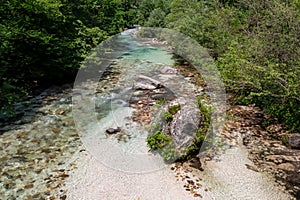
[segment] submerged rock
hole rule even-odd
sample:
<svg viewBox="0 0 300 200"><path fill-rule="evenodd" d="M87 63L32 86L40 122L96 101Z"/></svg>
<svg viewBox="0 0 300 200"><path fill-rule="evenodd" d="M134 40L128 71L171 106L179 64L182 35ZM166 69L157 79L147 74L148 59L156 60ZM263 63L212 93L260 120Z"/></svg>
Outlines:
<svg viewBox="0 0 300 200"><path fill-rule="evenodd" d="M152 90L162 88L163 86L161 82L147 76L141 75L139 75L137 81L137 82L133 87L134 89L139 90Z"/></svg>

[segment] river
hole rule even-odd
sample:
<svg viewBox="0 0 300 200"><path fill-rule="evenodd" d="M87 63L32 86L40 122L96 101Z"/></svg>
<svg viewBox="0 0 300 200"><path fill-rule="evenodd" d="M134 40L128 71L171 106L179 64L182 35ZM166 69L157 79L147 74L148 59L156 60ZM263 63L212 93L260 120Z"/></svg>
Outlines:
<svg viewBox="0 0 300 200"><path fill-rule="evenodd" d="M62 88L50 88L30 101L26 103L27 107L23 118L2 128L4 133L0 135L1 151L1 181L0 185L1 199L103 199L107 200L114 199L233 199L293 199L284 190L275 184L273 179L264 174L247 169L244 164L254 165L247 157L247 152L239 141L226 141L214 158L203 165L204 171L200 171L183 164L165 164L160 156L150 152L145 140L152 124L143 124L133 121L131 117L136 110L130 102L136 97L140 95L138 91L131 89L137 82L136 76L145 75L160 81L176 96L184 99L193 98L203 92L203 88L194 86L190 77L186 77L179 74L173 75L160 73L164 69L174 67L175 61L171 52L148 41L139 41L133 35L131 30L116 36L115 42L119 42L123 48L118 50L98 71L108 73L104 74L94 74L90 77L80 79L72 89L69 85ZM106 129L120 127L123 134L110 135L106 134ZM159 107L152 101L151 108L152 113L159 111ZM187 188L191 181L196 184L197 188Z"/></svg>

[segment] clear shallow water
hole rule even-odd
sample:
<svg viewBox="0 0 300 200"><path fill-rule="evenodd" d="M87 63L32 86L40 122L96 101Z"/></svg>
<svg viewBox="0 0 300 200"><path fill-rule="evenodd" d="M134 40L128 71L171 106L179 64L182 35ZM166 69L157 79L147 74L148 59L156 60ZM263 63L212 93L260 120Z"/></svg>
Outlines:
<svg viewBox="0 0 300 200"><path fill-rule="evenodd" d="M110 196L114 198L120 198L128 195L128 191L135 193L132 189L139 188L136 192L137 194L141 193L140 189L147 192L143 192L142 199L165 199L194 199L194 196L185 196L184 188L182 189L169 190L169 194L157 196L152 194L162 188L172 186L179 187L180 183L174 183L174 180L168 175L168 170L160 157L150 154L146 146L145 139L147 135L147 127L142 127L130 121L129 118L134 109L130 108L127 103L121 104L113 104L116 102L127 102L130 97L126 96L127 92L122 95L116 95L111 103L110 109L104 117L99 119L98 124L92 127L84 133L83 140L89 152L96 159L89 161L94 164L85 167L88 169L95 167L95 161L99 161L103 164L104 168L99 165L98 171L103 173L101 177L103 181L96 181L95 185L101 185L105 182L109 184L118 185L118 187L111 189L107 188L102 194L97 191L88 194L91 198ZM291 197L281 191L273 184L273 180L269 179L258 173L248 170L244 164L254 164L247 158L247 154L238 144L234 148L227 150L216 160L209 162L203 173L197 174L203 178L202 184L211 190L208 192L203 190L202 192L204 199L288 199ZM108 86L111 90L104 91L100 96L111 91L124 91L135 83L136 77L141 74L149 76L160 81L167 87L171 89L178 97L189 98L194 98L197 92L192 84L190 83L188 78L170 75L162 75L159 71L164 67L173 65L172 55L166 51L133 41L130 35L124 33L121 38L124 43L130 43L131 50L127 50L114 64L114 69L120 73L117 80L112 84ZM126 142L119 142L113 137L105 137L105 131L107 128L119 126L133 137ZM87 177L78 183L78 185L89 183L91 179L92 173L88 173ZM72 188L70 194L75 199L81 197L80 193ZM162 177L166 182L164 186L159 184ZM150 183L143 178L146 177L154 182ZM139 184L133 180L140 180ZM121 180L124 186L119 185ZM78 181L78 176L74 175ZM101 104L101 100L97 104ZM78 174L82 172L79 170ZM96 187L91 186L92 189Z"/></svg>
<svg viewBox="0 0 300 200"><path fill-rule="evenodd" d="M188 80L182 77L175 78L165 75L160 75L159 71L164 67L173 65L172 54L161 49L133 40L129 34L123 33L120 38L126 47L126 51L122 52L112 68L113 74L100 82L88 82L85 86L93 91L84 101L88 104L92 102L92 111L82 108L83 112L89 111L88 115L84 115L80 122L77 121L77 127L82 126L85 132L79 134L86 148L90 154L85 154L77 130L73 121L71 96L72 94L70 89L60 92L52 90L37 98L42 103L32 106L38 108L34 116L26 115L33 120L29 123L17 122L12 126L13 130L6 132L0 136L0 168L1 172L0 185L1 199L43 199L64 197L67 193L63 186L68 179L68 198L73 199L119 199L181 199L195 199L185 192L183 186L178 183L166 167L161 158L148 152L145 141L147 134L147 128L132 122L129 118L134 110L128 103L130 96L129 88L134 84L137 75L143 74L156 78L165 84L177 94L187 99L195 90ZM247 154L239 149L233 149L221 157L221 162L209 164L204 173L198 175L204 178L203 184L211 188L211 192L203 192L204 199L240 199L288 199L288 197L273 186L271 181L262 179L260 175L248 172L243 163L248 163ZM106 137L105 129L118 126L122 127L126 134L132 137L125 142L119 140L115 137ZM67 177L73 173L72 178ZM75 156L71 157L75 151ZM146 172L152 173L142 174Z"/></svg>
<svg viewBox="0 0 300 200"><path fill-rule="evenodd" d="M81 146L80 140L77 133L74 125L71 111L72 107L71 96L71 89L66 89L61 92L61 89L53 88L46 91L35 99L27 108L28 112L26 112L24 117L5 128L12 130L7 131L0 135L0 194L0 198L4 200L9 199L46 199L51 197L55 198L59 198L64 195L64 191L60 191L60 187L64 185L64 181L72 167L67 161Z"/></svg>
<svg viewBox="0 0 300 200"><path fill-rule="evenodd" d="M128 43L129 49L120 57L114 61L114 64L110 70L117 72L119 75L114 81L110 80L104 83L100 82L97 87L102 89L102 92L96 95L95 104L97 106L96 115L100 116L97 121L91 122L90 120L84 121L96 113L86 112L77 112L85 114L77 118L80 124L85 124L86 128L80 134L87 149L92 155L103 164L114 169L131 173L143 173L157 170L166 166L160 156L149 153L145 140L148 134L150 126L144 127L134 122L130 118L134 109L129 106L129 102L133 93L138 92L130 89L137 81L138 75L145 75L154 79L161 81L163 85L175 93L179 97L187 93L192 96L194 92L194 87L183 76L177 75L163 75L159 72L164 68L174 65L173 55L165 50L146 44L134 40L130 34L122 34L119 39L124 43ZM115 128L120 126L126 138L126 142L117 140L119 136L107 136L105 130L109 128ZM95 98L95 96L90 95L90 98ZM90 103L94 100L90 99Z"/></svg>

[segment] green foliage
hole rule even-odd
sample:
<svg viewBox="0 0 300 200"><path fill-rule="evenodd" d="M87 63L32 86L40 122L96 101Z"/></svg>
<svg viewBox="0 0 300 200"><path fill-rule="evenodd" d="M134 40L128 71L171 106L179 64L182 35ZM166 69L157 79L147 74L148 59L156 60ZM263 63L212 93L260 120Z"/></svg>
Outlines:
<svg viewBox="0 0 300 200"><path fill-rule="evenodd" d="M165 98L161 98L157 100L156 100L155 104L156 102L156 104L161 106L165 104L166 103L166 99Z"/></svg>
<svg viewBox="0 0 300 200"><path fill-rule="evenodd" d="M151 12L149 17L145 23L144 26L153 27L164 27L165 22L164 21L165 16L166 18L166 13L159 8L155 9Z"/></svg>
<svg viewBox="0 0 300 200"><path fill-rule="evenodd" d="M138 11L137 16L139 24L143 25L145 22L149 17L151 12L155 9L155 5L153 1L145 0L141 0L138 5Z"/></svg>
<svg viewBox="0 0 300 200"><path fill-rule="evenodd" d="M204 118L205 119L201 122L203 126L207 129L209 125L211 120L212 112L213 111L211 105L209 103L209 96L208 96L205 94L198 96L196 101L199 109L201 113Z"/></svg>
<svg viewBox="0 0 300 200"><path fill-rule="evenodd" d="M119 0L72 0L68 1L60 0L35 0L19 1L16 0L12 1L5 1L0 4L1 17L0 15L0 53L1 57L0 82L1 106L6 107L16 102L26 98L26 94L38 87L46 87L53 84L59 84L72 81L74 80L77 70L91 49L109 36L118 33L130 22L125 20L132 20L132 11L135 1L129 1L126 4Z"/></svg>
<svg viewBox="0 0 300 200"><path fill-rule="evenodd" d="M168 110L169 113L173 115L174 115L181 109L181 105L179 103L178 105L174 105L169 107Z"/></svg>
<svg viewBox="0 0 300 200"><path fill-rule="evenodd" d="M0 89L1 95L0 104L3 105L9 105L17 101L21 100L22 96L26 96L27 94L24 88L20 87L16 87L17 81L16 79L11 79L3 83L1 90Z"/></svg>
<svg viewBox="0 0 300 200"><path fill-rule="evenodd" d="M168 135L160 131L157 131L152 135L148 137L147 136L146 142L147 142L149 147L154 150L160 150L171 143L172 142L172 138Z"/></svg>
<svg viewBox="0 0 300 200"><path fill-rule="evenodd" d="M173 120L173 116L181 109L181 105L177 104L179 105L174 105L169 107L168 110L168 111L162 113L163 118L167 123L172 121Z"/></svg>
<svg viewBox="0 0 300 200"><path fill-rule="evenodd" d="M276 117L277 118L279 122L286 124L292 131L299 131L300 123L299 118L300 120L300 114L299 101L298 101L294 99L287 99L283 102L282 99L269 96L263 96L263 97L253 100L258 103L256 104L264 105L264 107L271 115Z"/></svg>
<svg viewBox="0 0 300 200"><path fill-rule="evenodd" d="M170 12L170 5L172 1L173 0L150 0L152 1L146 0L142 0L138 2L136 16L137 14L137 22L141 25L152 27L163 27L165 23L164 24L164 19L166 15Z"/></svg>
<svg viewBox="0 0 300 200"><path fill-rule="evenodd" d="M177 159L178 156L177 155L176 149L173 145L172 143L173 141L172 137L160 131L157 131L152 135L148 137L147 137L146 141L149 147L153 150L157 151L163 158L165 162L171 162Z"/></svg>
<svg viewBox="0 0 300 200"><path fill-rule="evenodd" d="M178 157L176 150L172 145L169 145L165 147L166 148L161 149L161 155L165 161L165 162L169 163L167 162L172 162L176 160Z"/></svg>
<svg viewBox="0 0 300 200"><path fill-rule="evenodd" d="M164 114L164 118L166 122L171 122L173 119L173 115L169 112L165 112Z"/></svg>
<svg viewBox="0 0 300 200"><path fill-rule="evenodd" d="M187 160L199 153L199 149L200 149L198 145L195 143L193 141L185 151L181 158L181 160Z"/></svg>
<svg viewBox="0 0 300 200"><path fill-rule="evenodd" d="M199 129L196 137L195 142L197 144L201 143L205 140L206 136L206 130L204 129Z"/></svg>
<svg viewBox="0 0 300 200"><path fill-rule="evenodd" d="M185 161L194 157L198 154L201 147L203 143L206 138L207 130L207 128L203 128L198 130L195 136L195 138L193 142L191 142L184 152L177 160L180 161Z"/></svg>
<svg viewBox="0 0 300 200"><path fill-rule="evenodd" d="M288 139L289 141L289 138L286 134L285 136L281 136L277 139L281 140L284 145L288 146L289 144Z"/></svg>
<svg viewBox="0 0 300 200"><path fill-rule="evenodd" d="M279 121L288 125L291 130L299 130L300 126L299 120L299 107L295 105L300 103L300 78L300 65L299 34L300 29L299 14L295 10L296 8L278 1L263 3L254 1L251 5L247 4L243 6L246 10L247 14L245 16L248 22L246 29L246 34L239 36L239 40L232 40L227 50L218 61L218 65L224 78L227 88L235 93L237 98L236 102L246 104L255 103L267 111L273 116L277 117Z"/></svg>
<svg viewBox="0 0 300 200"><path fill-rule="evenodd" d="M299 115L300 111L299 107L300 99L300 50L299 46L300 42L300 24L299 1L263 1L255 0L250 2L246 1L195 1L173 0L170 6L170 12L165 19L165 25L169 28L175 29L191 37L208 49L212 57L216 59L218 68L219 68L227 90L235 94L237 103L250 104L255 103L287 125L294 131L300 130Z"/></svg>

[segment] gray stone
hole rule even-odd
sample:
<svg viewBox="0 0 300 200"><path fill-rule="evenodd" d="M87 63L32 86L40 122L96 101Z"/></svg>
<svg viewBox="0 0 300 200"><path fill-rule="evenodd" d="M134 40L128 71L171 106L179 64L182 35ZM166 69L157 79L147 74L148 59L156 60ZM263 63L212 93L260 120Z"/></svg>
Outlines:
<svg viewBox="0 0 300 200"><path fill-rule="evenodd" d="M171 67L165 67L161 70L159 71L163 74L176 74L177 72L177 70Z"/></svg>
<svg viewBox="0 0 300 200"><path fill-rule="evenodd" d="M156 86L152 85L148 83L142 83L138 82L140 83L136 83L133 88L137 90L152 90L157 89Z"/></svg>
<svg viewBox="0 0 300 200"><path fill-rule="evenodd" d="M137 81L138 82L134 84L133 88L137 90L139 89L144 90L152 90L162 88L163 86L160 81L158 81L154 79L143 75L139 75Z"/></svg>
<svg viewBox="0 0 300 200"><path fill-rule="evenodd" d="M288 140L290 146L292 147L290 148L299 149L300 149L300 134L291 134L289 138L289 142Z"/></svg>
<svg viewBox="0 0 300 200"><path fill-rule="evenodd" d="M176 147L179 152L184 153L187 147L189 147L192 141L194 141L195 135L199 127L200 121L200 112L197 106L198 105L189 104L187 105L182 105L181 109L174 117L172 123L171 121L170 130L170 135L172 136L174 143Z"/></svg>
<svg viewBox="0 0 300 200"><path fill-rule="evenodd" d="M110 128L106 130L106 133L111 134L115 134L121 131L121 128L119 127L115 128Z"/></svg>

